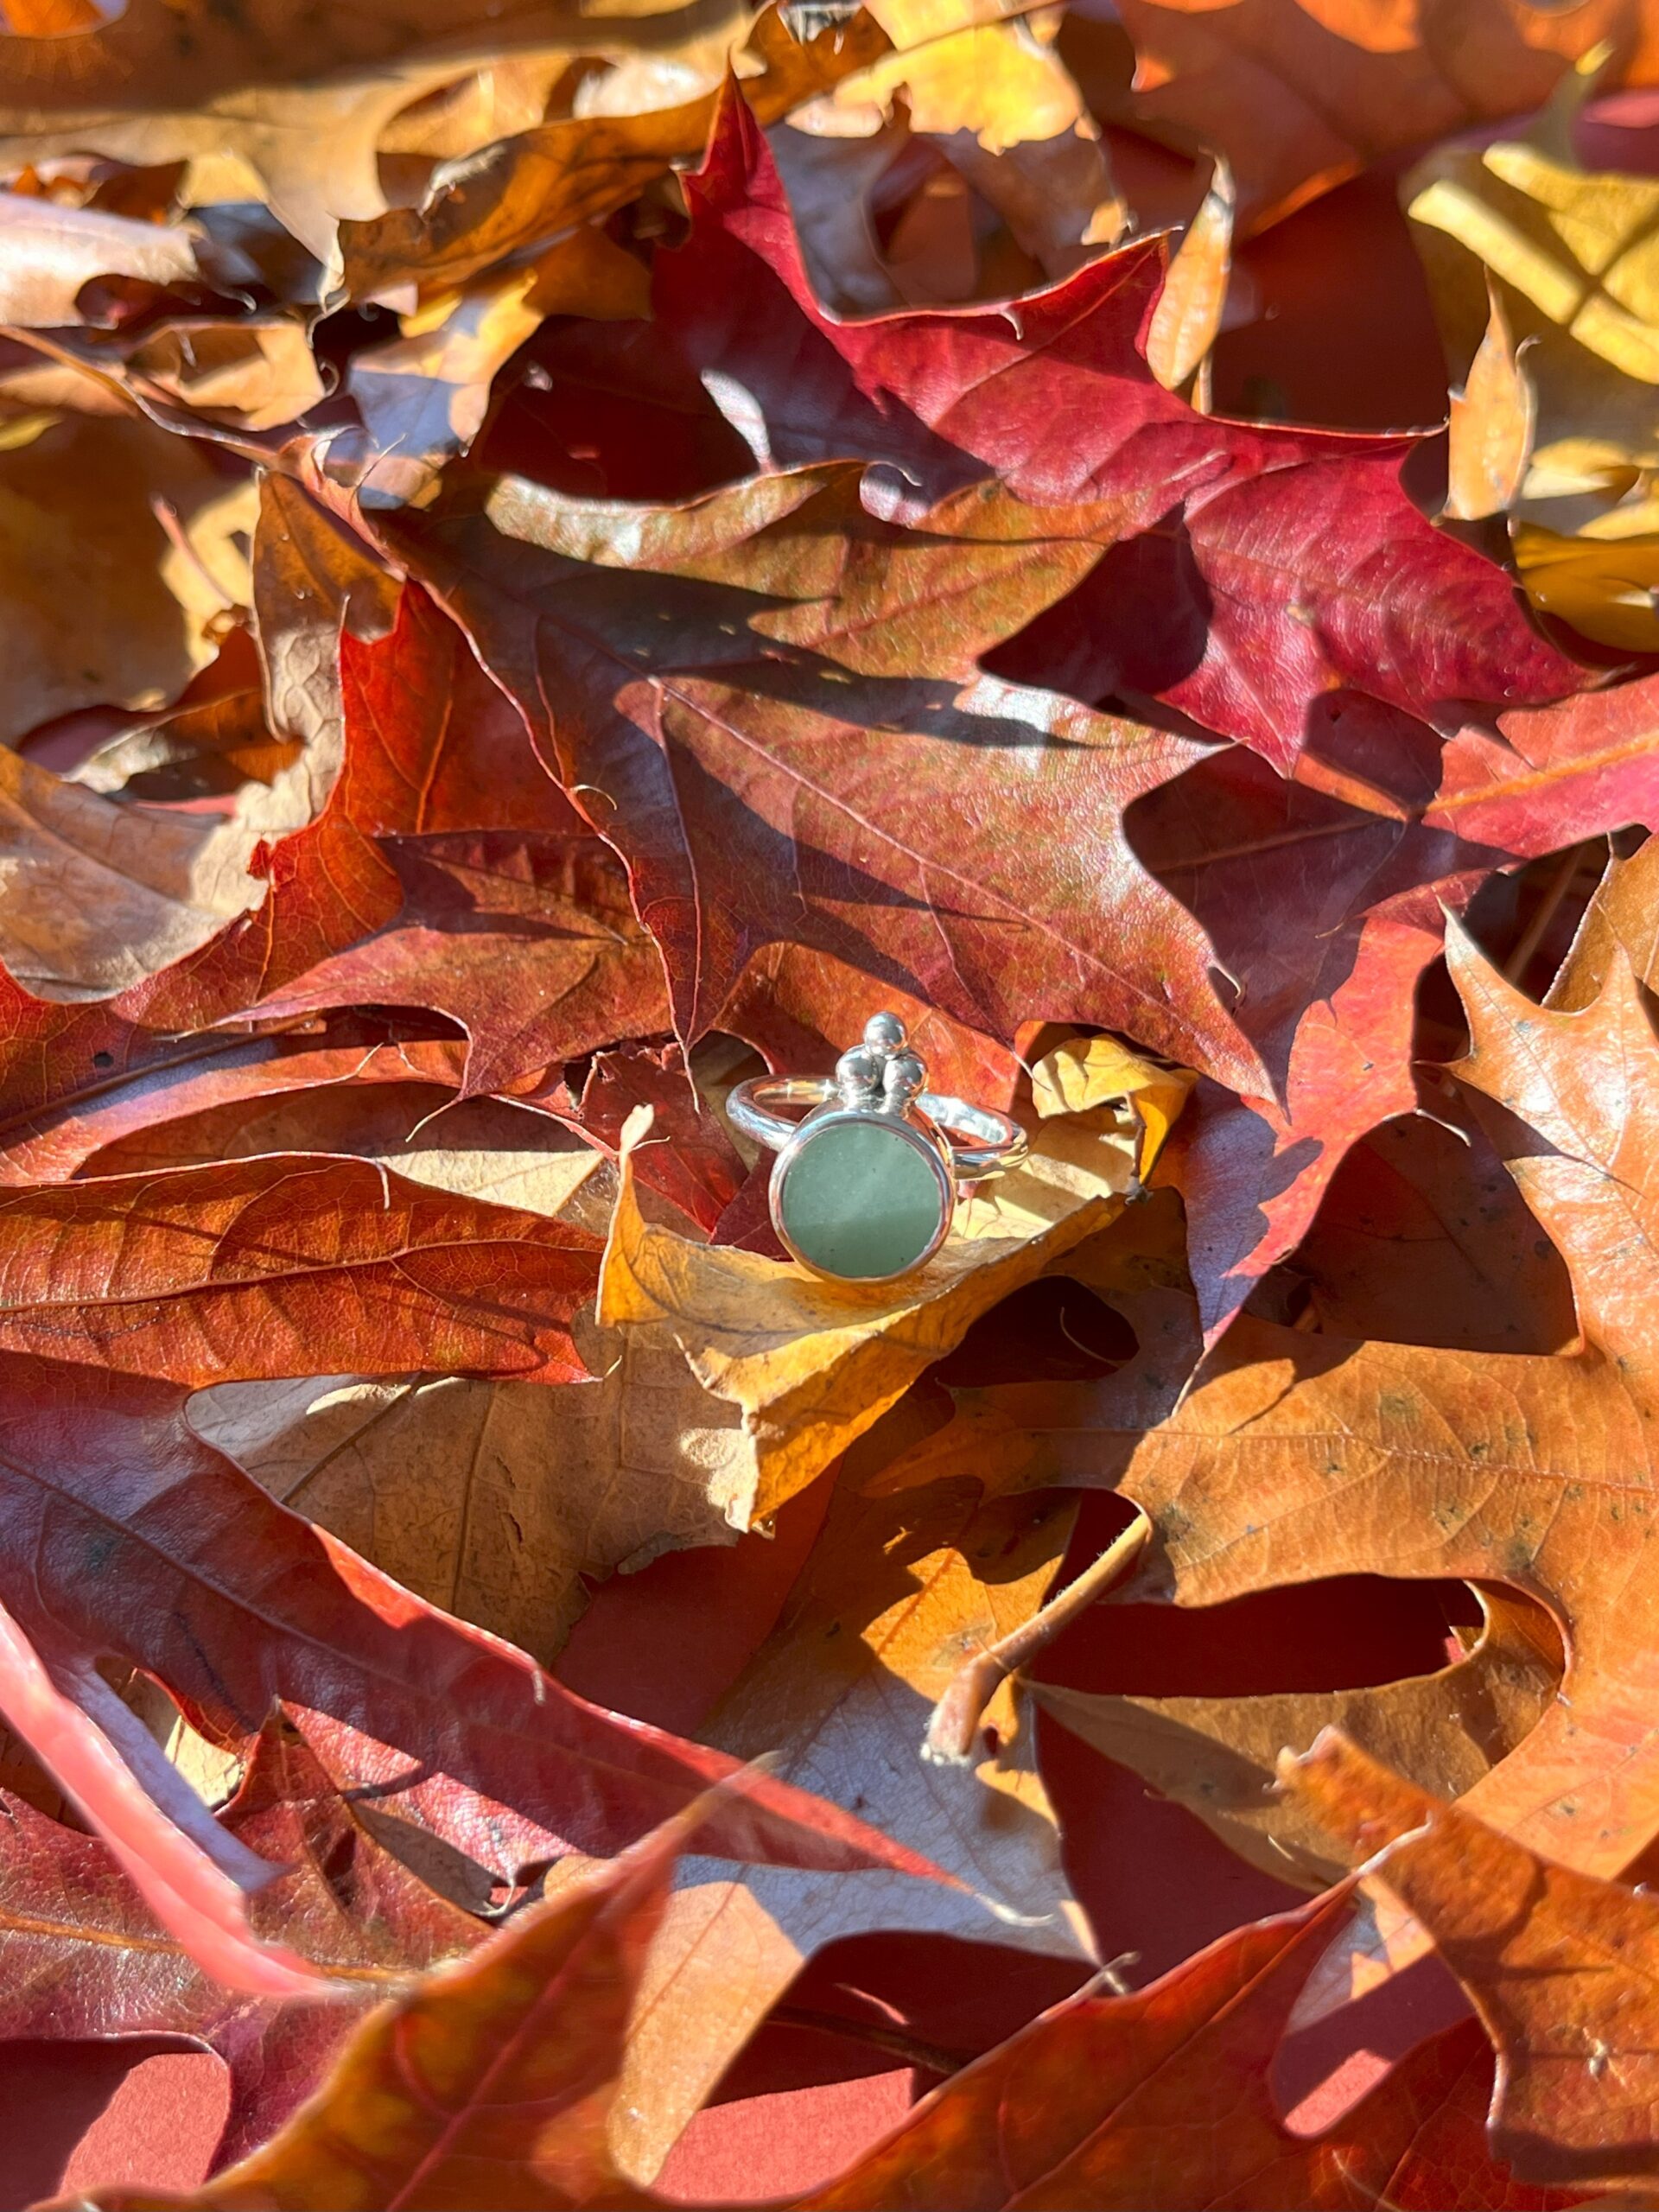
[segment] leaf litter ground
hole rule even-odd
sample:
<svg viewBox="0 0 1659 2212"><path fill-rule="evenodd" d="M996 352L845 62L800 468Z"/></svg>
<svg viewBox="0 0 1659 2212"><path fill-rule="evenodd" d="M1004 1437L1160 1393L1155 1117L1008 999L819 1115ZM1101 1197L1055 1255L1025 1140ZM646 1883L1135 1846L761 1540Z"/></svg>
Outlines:
<svg viewBox="0 0 1659 2212"><path fill-rule="evenodd" d="M1658 10L1487 0L1385 22L1370 0L632 10L399 8L11 0L0 29L0 2004L4 2204L1250 2206L1556 2207L1659 2193L1651 1873L1659 1853L1652 1146L1659 979L1659 469ZM1029 1164L963 1193L950 1243L915 1282L848 1298L787 1262L724 1098L747 1073L826 1070L878 1005L899 1012L940 1087L1020 1115Z"/></svg>

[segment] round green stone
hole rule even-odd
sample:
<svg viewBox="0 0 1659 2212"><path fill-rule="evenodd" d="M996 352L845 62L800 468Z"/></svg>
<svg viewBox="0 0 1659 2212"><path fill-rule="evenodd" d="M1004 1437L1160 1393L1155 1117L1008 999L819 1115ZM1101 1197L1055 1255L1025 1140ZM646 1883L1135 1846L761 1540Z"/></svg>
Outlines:
<svg viewBox="0 0 1659 2212"><path fill-rule="evenodd" d="M787 1168L779 1203L783 1228L798 1254L820 1269L850 1280L880 1278L915 1264L935 1241L945 1204L939 1181L925 1155L899 1129L873 1121L832 1122L813 1135Z"/></svg>

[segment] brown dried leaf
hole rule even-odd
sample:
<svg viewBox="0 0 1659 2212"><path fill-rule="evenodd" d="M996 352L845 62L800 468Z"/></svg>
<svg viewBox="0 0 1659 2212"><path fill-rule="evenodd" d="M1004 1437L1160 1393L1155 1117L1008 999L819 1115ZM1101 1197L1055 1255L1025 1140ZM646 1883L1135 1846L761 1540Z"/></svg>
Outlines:
<svg viewBox="0 0 1659 2212"><path fill-rule="evenodd" d="M1022 1692L1005 1682L986 1713L985 1753L971 1768L925 1765L918 1755L930 1709L964 1656L1020 1625L1043 1600L1064 1550L1076 1509L1065 1500L981 1502L975 1484L947 1482L899 1500L865 1501L845 1481L775 1631L702 1730L705 1739L744 1758L766 1755L780 1773L851 1806L880 1830L919 1848L963 1888L871 1877L854 1884L698 1860L671 1899L649 1961L608 2133L613 2155L636 2179L652 2177L674 2139L811 1952L839 1937L877 1929L924 1929L1068 1957L1087 1957L1090 1942L1061 1868L1054 1815L1036 1767L1034 1732Z"/></svg>

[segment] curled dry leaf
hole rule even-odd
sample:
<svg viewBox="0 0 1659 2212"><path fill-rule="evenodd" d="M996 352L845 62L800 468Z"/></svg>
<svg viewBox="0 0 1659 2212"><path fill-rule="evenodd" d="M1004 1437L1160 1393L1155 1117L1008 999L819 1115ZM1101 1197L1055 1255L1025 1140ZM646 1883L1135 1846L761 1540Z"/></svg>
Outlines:
<svg viewBox="0 0 1659 2212"><path fill-rule="evenodd" d="M1200 374L1220 329L1228 296L1236 193L1224 159L1219 159L1204 199L1175 250L1146 333L1147 360L1157 380L1168 390L1178 391Z"/></svg>
<svg viewBox="0 0 1659 2212"><path fill-rule="evenodd" d="M881 113L902 99L912 132L931 140L984 201L1001 214L1016 243L1049 278L1064 277L1089 257L1089 249L1113 243L1127 226L1127 210L1114 182L1099 127L1055 45L1060 20L1039 11L998 21L1002 11L961 0L877 0L870 11L891 39L893 51L842 85L834 95L836 107L847 114L868 106Z"/></svg>
<svg viewBox="0 0 1659 2212"><path fill-rule="evenodd" d="M1477 148L1442 147L1412 169L1402 188L1433 296L1436 316L1453 375L1461 379L1476 357L1497 302L1515 345L1524 345L1537 410L1537 440L1528 489L1533 497L1599 487L1611 472L1656 460L1649 395L1659 358L1659 258L1651 237L1659 190L1651 178L1582 168L1570 153L1571 123L1594 86L1594 68L1575 73L1530 133Z"/></svg>
<svg viewBox="0 0 1659 2212"><path fill-rule="evenodd" d="M1654 594L1659 587L1659 537L1649 528L1624 526L1627 518L1615 510L1604 524L1592 524L1579 536L1566 536L1535 523L1516 521L1512 534L1516 566L1529 595L1536 606L1601 644L1626 653L1649 654L1659 649L1659 630L1654 618ZM1639 523L1651 524L1659 515L1643 513Z"/></svg>
<svg viewBox="0 0 1659 2212"><path fill-rule="evenodd" d="M14 327L70 325L79 319L78 296L91 280L118 275L160 287L196 285L200 278L192 238L183 228L142 222L86 208L67 207L46 200L0 191L0 322Z"/></svg>
<svg viewBox="0 0 1659 2212"><path fill-rule="evenodd" d="M632 918L617 866L536 762L517 714L476 668L454 627L414 594L380 646L346 638L337 708L314 664L317 620L293 624L279 646L283 688L315 752L326 754L338 714L344 758L321 814L255 855L269 882L263 903L213 932L200 949L107 1001L74 1006L46 1001L1 976L13 1090L12 1141L73 1149L115 1122L112 1135L168 1111L162 1087L186 1070L179 1109L209 1102L217 1062L228 1083L266 1056L241 1033L202 1033L250 1009L288 1024L314 1011L376 1001L452 1014L473 1038L458 1086L463 1095L512 1084L666 1020L658 953ZM153 869L172 848L191 854L200 833L188 817L165 817L166 833L20 760L15 772L60 810L105 810L99 818L143 843ZM334 540L299 508L270 543L270 570L334 561ZM321 620L350 613L356 582L347 567L338 595L317 594ZM584 1109L556 1096L548 1103L559 1116L582 1124ZM149 1085L144 1103L117 1087L134 1078ZM102 946L109 917L95 905L91 923ZM697 1132L705 1180L711 1166L707 1128ZM321 764L303 760L277 781L302 778ZM676 1127L689 1137L696 1121L682 1108ZM270 798L279 810L293 794L276 789ZM422 678L413 690L391 671ZM366 594L370 623L380 603Z"/></svg>
<svg viewBox="0 0 1659 2212"><path fill-rule="evenodd" d="M1606 49L1596 49L1566 81L1525 137L1476 149L1441 148L1414 169L1404 187L1454 378L1468 373L1465 405L1453 414L1453 490L1459 493L1459 432L1474 405L1484 423L1475 440L1489 447L1484 473L1498 480L1470 506L1470 486L1453 512L1489 512L1519 504L1513 535L1516 565L1532 602L1591 639L1630 653L1659 648L1649 588L1659 575L1659 518L1640 485L1656 459L1650 395L1659 371L1659 258L1652 241L1659 192L1649 177L1582 169L1572 151L1573 127L1606 62ZM1480 291L1490 293L1491 321L1477 352L1471 326Z"/></svg>
<svg viewBox="0 0 1659 2212"><path fill-rule="evenodd" d="M1522 363L1527 346L1516 347L1500 296L1490 283L1488 325L1467 370L1462 389L1452 395L1448 442L1448 488L1445 512L1452 517L1471 519L1509 512L1521 496L1536 436L1536 399L1530 374ZM1516 547L1524 575L1529 565Z"/></svg>
<svg viewBox="0 0 1659 2212"><path fill-rule="evenodd" d="M482 73L504 50L566 63L571 56L618 42L565 0L537 0L492 20L486 35L454 0L417 0L396 9L352 4L296 40L289 0L267 0L223 21L198 14L182 26L167 0L131 0L111 22L45 44L13 37L0 47L0 167L90 150L139 164L185 164L184 196L195 207L261 200L313 258L301 296L319 300L339 277L340 219L371 221L388 210L377 157L385 133L403 111ZM474 153L498 136L497 102L477 94L448 102L448 152ZM662 50L706 29L706 10L671 9L658 16L632 19L622 44Z"/></svg>
<svg viewBox="0 0 1659 2212"><path fill-rule="evenodd" d="M193 324L162 326L126 353L124 366L129 379L142 379L148 397L157 392L203 420L204 428L218 424L253 433L290 423L325 399L327 388L301 321L289 315L252 315L219 326Z"/></svg>
<svg viewBox="0 0 1659 2212"><path fill-rule="evenodd" d="M261 480L259 512L253 539L251 594L270 729L278 735L305 742L308 774L302 811L286 828L308 821L324 804L344 753L341 636L371 640L389 632L398 612L399 587L369 548L293 480L273 472Z"/></svg>
<svg viewBox="0 0 1659 2212"><path fill-rule="evenodd" d="M708 89L687 102L636 113L595 112L544 123L435 170L423 204L341 226L345 284L353 296L364 297L413 280L429 287L455 286L494 264L582 223L595 222L631 200L677 161L695 157L707 140L715 94ZM761 66L741 79L743 96L767 123L815 97L887 50L887 37L871 16L857 10L806 41L797 40L775 7L764 10L748 34L747 52ZM734 10L729 21L735 36L740 20Z"/></svg>
<svg viewBox="0 0 1659 2212"><path fill-rule="evenodd" d="M1032 1098L1038 1115L1046 1121L1060 1115L1080 1115L1122 1103L1141 1129L1135 1168L1144 1181L1191 1094L1196 1079L1190 1071L1165 1068L1135 1053L1111 1037L1096 1037L1066 1041L1037 1061L1031 1071Z"/></svg>

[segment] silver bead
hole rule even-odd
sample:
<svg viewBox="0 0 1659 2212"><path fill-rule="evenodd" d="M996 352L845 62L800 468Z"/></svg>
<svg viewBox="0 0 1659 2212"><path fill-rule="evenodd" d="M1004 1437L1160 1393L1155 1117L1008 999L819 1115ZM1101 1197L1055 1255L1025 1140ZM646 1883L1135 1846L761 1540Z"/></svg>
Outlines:
<svg viewBox="0 0 1659 2212"><path fill-rule="evenodd" d="M835 1073L835 1084L843 1105L872 1104L880 1095L884 1064L883 1055L862 1045L848 1049L837 1060Z"/></svg>
<svg viewBox="0 0 1659 2212"><path fill-rule="evenodd" d="M902 1111L926 1086L926 1070L924 1062L912 1052L903 1051L894 1053L887 1061L881 1075L884 1102L889 1111Z"/></svg>
<svg viewBox="0 0 1659 2212"><path fill-rule="evenodd" d="M869 1050L885 1056L900 1051L907 1042L906 1027L899 1017L890 1012L877 1012L868 1020L863 1034L863 1043Z"/></svg>

